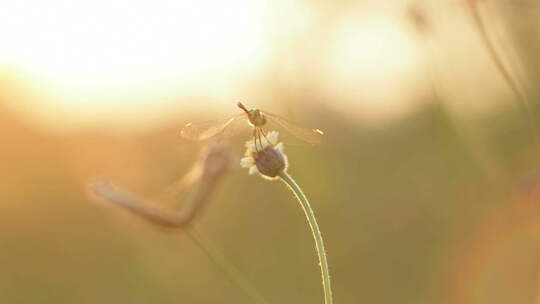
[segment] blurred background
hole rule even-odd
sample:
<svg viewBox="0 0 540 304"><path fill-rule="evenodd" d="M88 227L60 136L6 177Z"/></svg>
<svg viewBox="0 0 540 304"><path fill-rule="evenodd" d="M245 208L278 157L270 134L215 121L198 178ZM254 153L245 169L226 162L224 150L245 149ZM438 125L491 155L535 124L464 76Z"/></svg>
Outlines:
<svg viewBox="0 0 540 304"><path fill-rule="evenodd" d="M100 175L145 197L160 197L187 172L206 143L190 142L178 136L183 125L191 121L225 118L238 113L236 102L277 113L301 125L325 130L325 143L318 147L286 144L291 173L310 198L326 240L336 303L540 303L539 133L540 61L540 5L537 0L337 1L234 0L228 1L19 1L5 2L0 12L0 303L251 303L251 299L229 280L181 230L162 230L120 209L95 204L86 193L87 180ZM313 241L300 207L283 184L248 175L238 164L246 137L235 137L229 143L235 157L233 167L196 220L200 228L270 303L323 303L322 290ZM179 209L181 199L166 205Z"/></svg>

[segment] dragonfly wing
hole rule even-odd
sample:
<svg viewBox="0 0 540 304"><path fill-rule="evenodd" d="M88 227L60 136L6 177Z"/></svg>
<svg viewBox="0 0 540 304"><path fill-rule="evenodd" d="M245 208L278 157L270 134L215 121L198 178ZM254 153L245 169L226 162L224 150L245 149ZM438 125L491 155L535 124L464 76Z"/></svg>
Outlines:
<svg viewBox="0 0 540 304"><path fill-rule="evenodd" d="M306 128L297 126L290 122L286 119L275 114L264 112L264 113L270 120L270 121L274 122L289 132L294 136L308 143L315 145L322 143L323 139L323 134L324 134L321 130L317 129Z"/></svg>
<svg viewBox="0 0 540 304"><path fill-rule="evenodd" d="M181 131L181 136L187 139L192 140L200 141L208 139L213 137L221 133L227 129L231 124L241 116L239 115L223 120L214 120L198 122L194 122L186 124Z"/></svg>

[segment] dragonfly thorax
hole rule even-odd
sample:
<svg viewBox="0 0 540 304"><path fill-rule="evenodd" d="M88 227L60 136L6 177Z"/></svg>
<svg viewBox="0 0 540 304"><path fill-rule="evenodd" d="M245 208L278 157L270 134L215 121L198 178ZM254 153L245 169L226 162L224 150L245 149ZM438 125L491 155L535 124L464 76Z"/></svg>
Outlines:
<svg viewBox="0 0 540 304"><path fill-rule="evenodd" d="M247 112L248 119L250 124L255 127L260 127L266 124L266 119L262 112L260 110L256 109L254 110L249 110L249 112Z"/></svg>

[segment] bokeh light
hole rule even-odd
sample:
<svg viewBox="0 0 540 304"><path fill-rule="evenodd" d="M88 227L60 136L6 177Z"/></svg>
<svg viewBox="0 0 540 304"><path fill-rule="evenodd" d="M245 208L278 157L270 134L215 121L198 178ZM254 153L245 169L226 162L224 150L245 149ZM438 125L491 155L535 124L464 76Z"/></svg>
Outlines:
<svg viewBox="0 0 540 304"><path fill-rule="evenodd" d="M96 202L89 189L90 180L106 180L168 210L181 210L193 195L200 152L206 150L210 141L190 141L180 135L185 123L228 118L242 113L235 103L275 113L298 125L324 130L323 144L311 146L278 129L289 161L288 170L310 199L325 238L336 303L533 304L540 300L539 194L540 110L540 5L537 0L503 1L444 0L338 1L275 0L187 1L21 0L0 4L0 201L0 303L142 303L165 304L248 303L249 297L180 229L160 229L128 213ZM229 169L212 191L198 193L206 205L194 216L197 226L269 303L322 303L320 275L309 229L292 195L282 184L247 175L238 165L251 129L244 123L244 131L222 141L232 160L222 162Z"/></svg>

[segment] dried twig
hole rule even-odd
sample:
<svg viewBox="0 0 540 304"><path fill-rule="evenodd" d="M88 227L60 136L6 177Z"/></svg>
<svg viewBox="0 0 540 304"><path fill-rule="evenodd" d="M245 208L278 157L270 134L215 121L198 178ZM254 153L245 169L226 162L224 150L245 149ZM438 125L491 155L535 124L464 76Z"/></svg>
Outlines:
<svg viewBox="0 0 540 304"><path fill-rule="evenodd" d="M194 180L191 191L185 201L181 210L177 212L146 200L133 193L115 186L105 178L99 178L89 184L89 189L93 196L99 200L122 207L138 215L151 222L162 226L176 228L183 228L186 233L229 278L233 282L237 284L255 303L266 304L267 302L233 264L229 262L225 256L219 253L211 243L193 224L193 219L196 214L208 200L218 184L229 168L231 161L231 156L228 150L220 143L213 143L202 156L189 173L187 173L184 179L190 179Z"/></svg>
<svg viewBox="0 0 540 304"><path fill-rule="evenodd" d="M228 150L222 144L214 143L203 155L188 174L196 179L191 190L180 211L175 211L144 199L137 195L114 185L105 178L99 178L90 183L89 187L92 194L98 199L124 208L156 224L168 227L174 227L179 228L183 227L192 220L197 211L199 211L214 190L221 179L225 174L229 167L231 157Z"/></svg>

